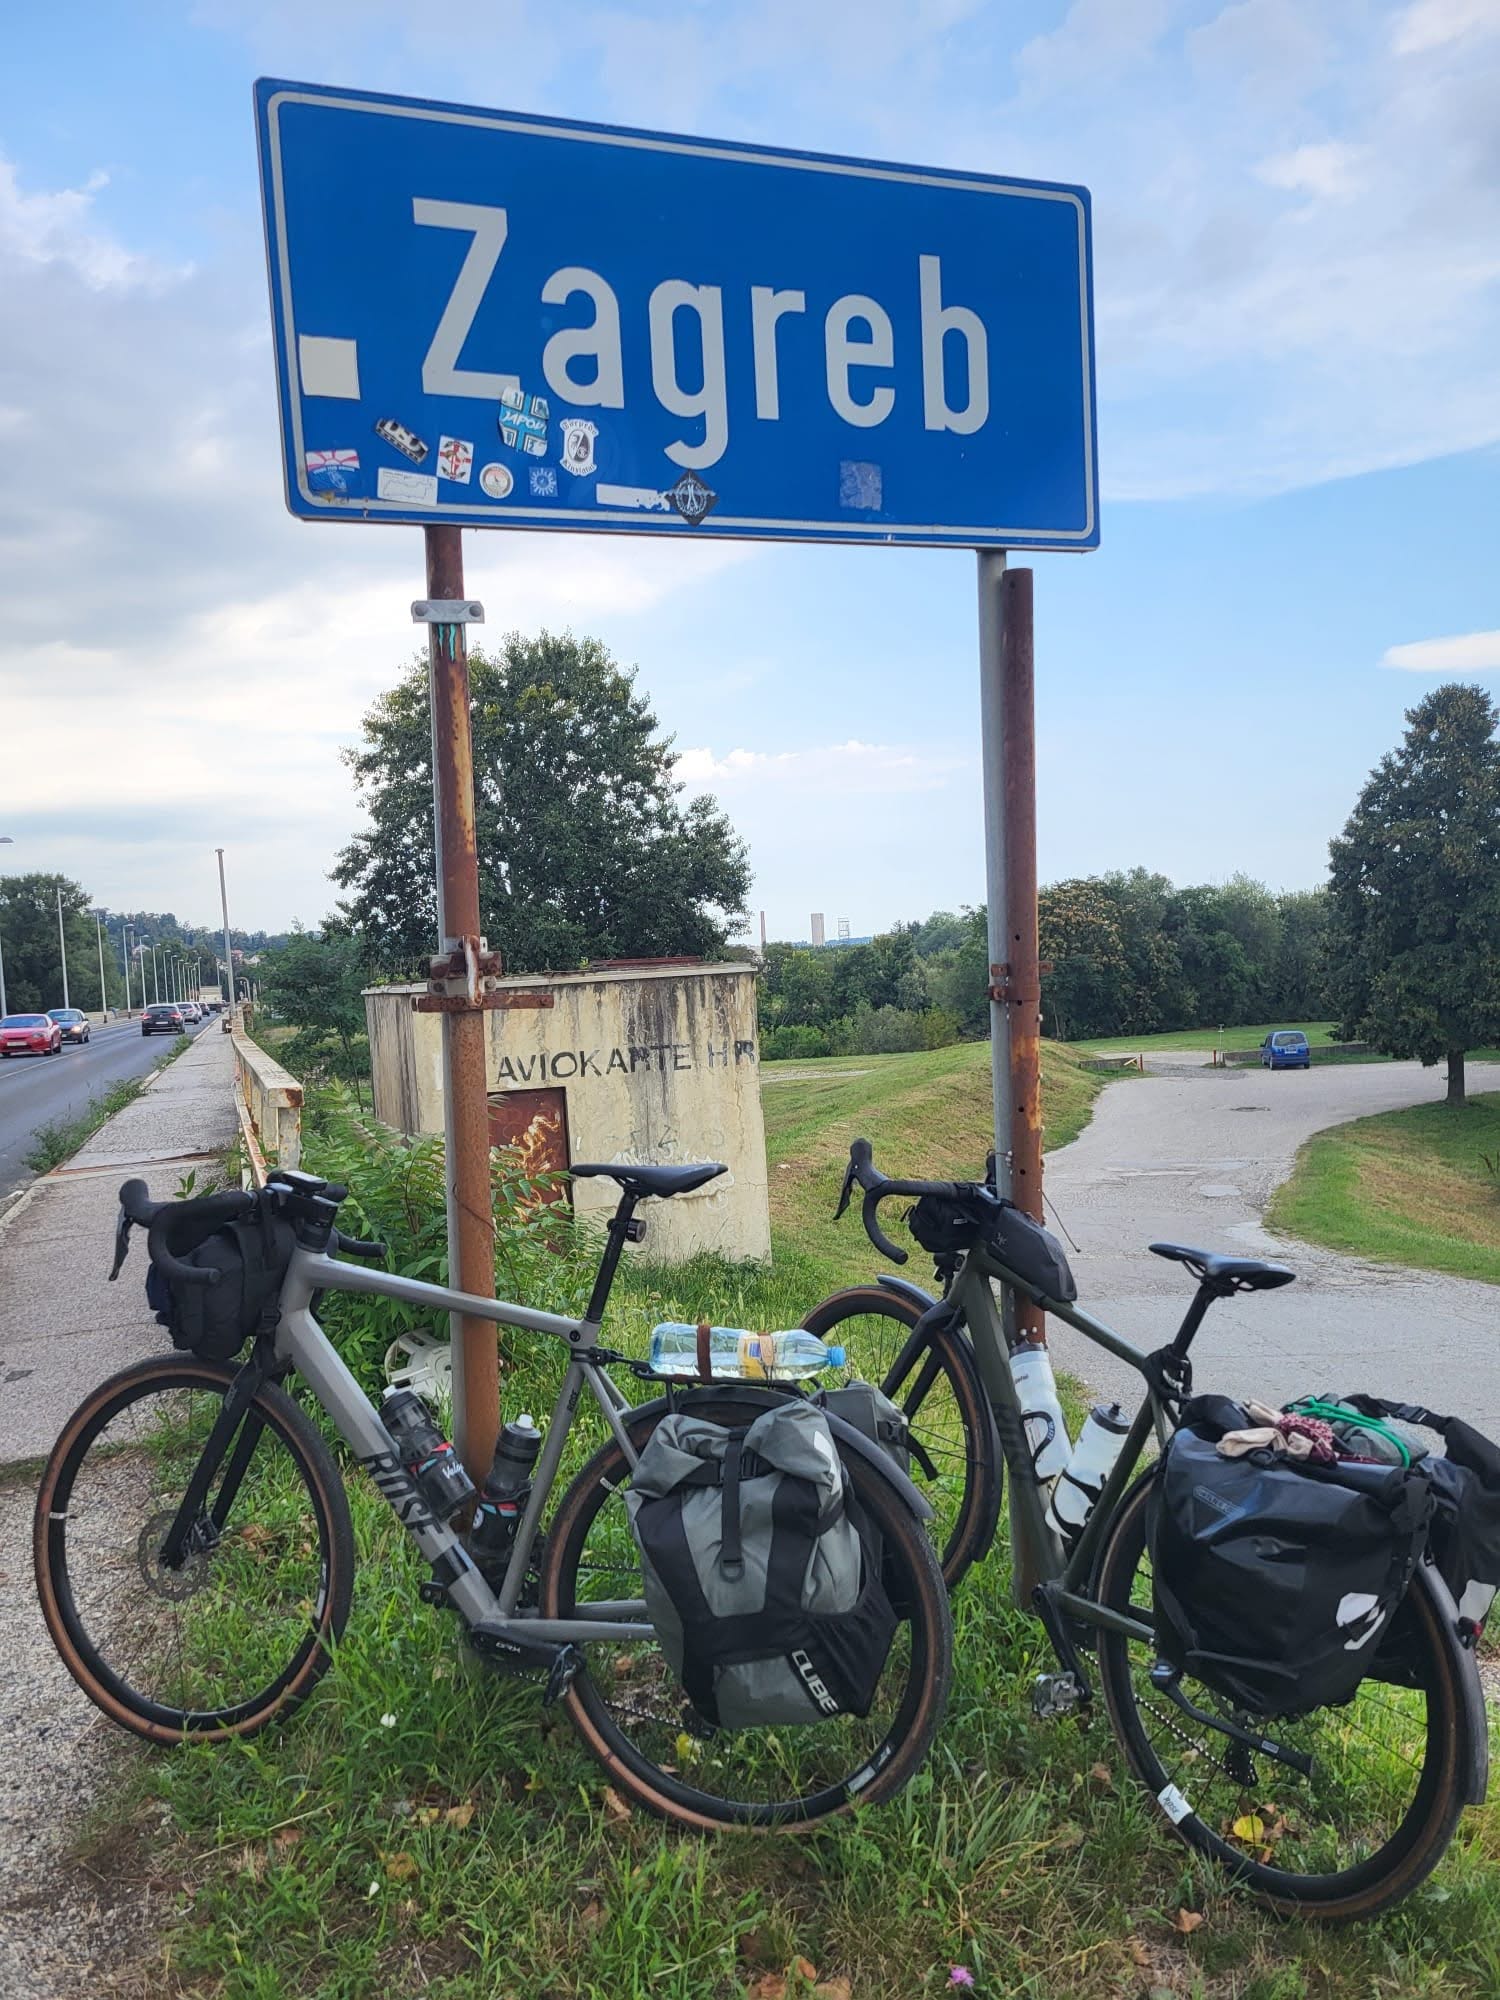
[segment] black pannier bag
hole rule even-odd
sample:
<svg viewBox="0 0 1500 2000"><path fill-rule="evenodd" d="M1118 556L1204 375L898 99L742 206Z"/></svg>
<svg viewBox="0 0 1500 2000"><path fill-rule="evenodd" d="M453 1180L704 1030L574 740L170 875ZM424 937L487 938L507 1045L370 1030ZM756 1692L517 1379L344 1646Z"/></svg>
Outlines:
<svg viewBox="0 0 1500 2000"><path fill-rule="evenodd" d="M1063 1247L1055 1236L1009 1200L982 1190L963 1200L924 1194L906 1216L908 1228L920 1246L935 1256L969 1251L981 1239L1009 1269L1046 1296L1064 1302L1075 1302L1078 1290Z"/></svg>
<svg viewBox="0 0 1500 2000"><path fill-rule="evenodd" d="M215 1285L176 1285L154 1264L148 1268L145 1293L159 1323L168 1328L174 1346L218 1362L232 1360L255 1334L273 1329L278 1319L280 1287L297 1240L291 1224L260 1201L244 1217L216 1225L190 1220L175 1231L168 1224L165 1247L179 1260L191 1266L216 1268L223 1275Z"/></svg>
<svg viewBox="0 0 1500 2000"><path fill-rule="evenodd" d="M867 1715L898 1623L883 1584L877 1539L852 1494L826 1418L811 1402L787 1399L741 1430L678 1411L662 1418L640 1455L625 1499L641 1560L647 1610L664 1652L696 1711L710 1724L726 1728L809 1723L840 1714Z"/></svg>
<svg viewBox="0 0 1500 2000"><path fill-rule="evenodd" d="M1475 1633L1483 1626L1500 1583L1500 1447L1464 1420L1435 1413L1422 1406L1354 1394L1342 1399L1366 1414L1430 1429L1444 1440L1446 1456L1425 1458L1422 1463L1432 1482L1436 1506L1429 1537L1429 1551L1461 1614Z"/></svg>
<svg viewBox="0 0 1500 2000"><path fill-rule="evenodd" d="M1229 1458L1216 1451L1217 1439L1229 1430L1254 1427L1248 1413L1225 1397L1190 1400L1152 1483L1147 1514L1157 1651L1164 1660L1253 1716L1293 1717L1350 1700L1364 1677L1381 1674L1375 1656L1424 1550L1435 1503L1426 1461L1410 1467L1340 1463L1322 1465L1261 1451Z"/></svg>

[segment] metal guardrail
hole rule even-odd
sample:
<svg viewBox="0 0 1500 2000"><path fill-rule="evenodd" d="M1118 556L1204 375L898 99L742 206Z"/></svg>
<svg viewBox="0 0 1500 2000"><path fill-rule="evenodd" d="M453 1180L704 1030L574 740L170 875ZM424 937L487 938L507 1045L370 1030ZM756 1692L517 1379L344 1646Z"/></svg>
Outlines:
<svg viewBox="0 0 1500 2000"><path fill-rule="evenodd" d="M258 1186L264 1183L269 1165L293 1169L300 1167L303 1085L247 1036L237 1031L232 1036L236 1068L236 1107L252 1174Z"/></svg>

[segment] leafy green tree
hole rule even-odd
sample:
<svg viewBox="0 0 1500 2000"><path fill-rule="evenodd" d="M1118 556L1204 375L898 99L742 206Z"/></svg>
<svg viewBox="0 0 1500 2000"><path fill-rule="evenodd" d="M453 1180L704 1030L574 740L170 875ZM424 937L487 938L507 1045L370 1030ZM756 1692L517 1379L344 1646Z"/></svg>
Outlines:
<svg viewBox="0 0 1500 2000"><path fill-rule="evenodd" d="M355 1085L368 1072L365 1007L361 991L370 982L366 941L350 930L329 923L320 937L297 928L282 947L263 956L261 967L261 999L277 1016L297 1028L300 1046L312 1060L327 1059L331 1044L335 1059L325 1065Z"/></svg>
<svg viewBox="0 0 1500 2000"><path fill-rule="evenodd" d="M1106 886L1094 879L1064 881L1041 889L1038 899L1038 933L1041 960L1053 967L1042 980L1043 1019L1060 1040L1080 1035L1109 1033L1124 1027L1130 996L1129 969L1124 950L1117 905Z"/></svg>
<svg viewBox="0 0 1500 2000"><path fill-rule="evenodd" d="M682 800L670 743L632 678L597 640L544 633L533 640L511 633L492 654L475 648L469 659L482 924L512 970L575 966L580 960L641 955L712 955L744 914L750 879L745 847L712 799ZM418 658L363 720L363 743L346 752L371 822L339 856L333 877L349 894L344 916L367 936L386 970L413 969L436 947L429 707L426 661Z"/></svg>
<svg viewBox="0 0 1500 2000"><path fill-rule="evenodd" d="M39 1012L64 1004L58 921L58 895L61 890L62 919L68 957L69 997L73 1004L89 1009L99 1006L96 932L88 897L80 885L61 875L46 873L0 876L0 948L3 952L7 1007L13 1012Z"/></svg>
<svg viewBox="0 0 1500 2000"><path fill-rule="evenodd" d="M1450 682L1437 688L1407 713L1404 741L1373 770L1342 833L1331 844L1330 982L1345 1026L1388 1054L1417 1058L1427 1065L1446 1058L1449 1103L1464 1102L1466 1050L1500 1041L1500 711L1487 693L1471 685Z"/></svg>
<svg viewBox="0 0 1500 2000"><path fill-rule="evenodd" d="M1327 952L1330 902L1326 886L1312 890L1283 892L1277 899L1280 928L1272 987L1272 1002L1288 1020L1312 1020L1322 1018L1329 1009Z"/></svg>

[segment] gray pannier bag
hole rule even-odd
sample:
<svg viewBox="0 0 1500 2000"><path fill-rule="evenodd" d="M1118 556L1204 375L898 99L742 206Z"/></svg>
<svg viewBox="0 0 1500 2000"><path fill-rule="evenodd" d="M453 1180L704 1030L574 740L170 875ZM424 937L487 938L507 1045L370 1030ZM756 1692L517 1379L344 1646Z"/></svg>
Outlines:
<svg viewBox="0 0 1500 2000"><path fill-rule="evenodd" d="M680 1412L664 1416L643 1450L625 1499L642 1562L646 1606L664 1652L699 1715L722 1728L809 1723L841 1714L868 1714L898 1622L882 1582L879 1542L857 1505L825 1415L809 1402L789 1398L740 1430Z"/></svg>

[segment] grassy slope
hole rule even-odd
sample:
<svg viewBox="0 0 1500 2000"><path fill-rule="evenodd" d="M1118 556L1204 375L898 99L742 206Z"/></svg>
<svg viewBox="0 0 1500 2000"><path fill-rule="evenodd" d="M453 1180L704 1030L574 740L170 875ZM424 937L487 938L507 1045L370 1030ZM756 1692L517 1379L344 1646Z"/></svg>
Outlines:
<svg viewBox="0 0 1500 2000"><path fill-rule="evenodd" d="M402 1992L461 2000L810 2000L799 1958L830 1986L824 2000L913 2000L947 1991L950 1965L973 1968L979 2000L1135 2000L1149 1990L1213 2000L1442 2000L1494 1992L1500 1969L1500 1884L1488 1818L1477 1814L1431 1890L1376 1928L1332 1935L1269 1921L1202 1876L1125 1777L1105 1725L1040 1727L1029 1719L1028 1686L1047 1659L1035 1626L1012 1606L1002 1548L966 1585L955 1605L958 1661L947 1719L929 1768L889 1807L803 1839L691 1839L612 1808L602 1775L532 1688L473 1672L451 1622L414 1601L420 1564L363 1482L350 1484L362 1559L352 1623L336 1669L293 1725L247 1744L138 1758L137 1868L184 1885L170 1966L140 1990L239 2000L354 2000ZM696 1283L765 1322L798 1314L823 1286L876 1268L853 1216L836 1232L829 1221L847 1138L868 1135L889 1170L977 1172L990 1101L983 1050L776 1068L766 1074L778 1265L774 1272L632 1270L622 1304L637 1319L688 1300ZM1046 1104L1054 1143L1078 1129L1097 1082L1051 1051ZM132 1840L116 1816L90 1858L100 1871L131 1865ZM153 1797L170 1802L176 1843L160 1831ZM1204 1913L1189 1939L1173 1928L1182 1907Z"/></svg>
<svg viewBox="0 0 1500 2000"><path fill-rule="evenodd" d="M1257 1048L1269 1032L1301 1029L1311 1045L1326 1045L1334 1040L1335 1023L1278 1020L1258 1025L1177 1030L1146 1035L1098 1038L1077 1043L1075 1047L1096 1054L1124 1054L1156 1050L1213 1049L1247 1050Z"/></svg>
<svg viewBox="0 0 1500 2000"><path fill-rule="evenodd" d="M1317 1134L1301 1148L1292 1176L1274 1195L1267 1219L1270 1227L1300 1238L1365 1257L1500 1283L1500 1177L1484 1168L1484 1154L1500 1166L1500 1093L1474 1097L1463 1107L1427 1104L1361 1119Z"/></svg>

